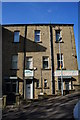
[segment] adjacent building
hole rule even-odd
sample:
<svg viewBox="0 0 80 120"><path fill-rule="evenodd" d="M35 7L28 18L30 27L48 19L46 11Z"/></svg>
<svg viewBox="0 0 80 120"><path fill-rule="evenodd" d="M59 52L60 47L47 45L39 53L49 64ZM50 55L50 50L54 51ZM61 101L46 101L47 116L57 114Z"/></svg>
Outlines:
<svg viewBox="0 0 80 120"><path fill-rule="evenodd" d="M73 28L73 24L20 24L16 25L12 24L13 25L3 25L2 28L2 51L3 49L2 58L3 62L2 66L3 70L2 69L3 87L3 94L9 95L11 93L18 93L23 96L25 97L23 98L29 99L38 98L38 95L45 93L46 95L56 94L61 91L61 84L63 87L63 91L70 91L75 90L75 89L74 85L78 83L78 69L76 51L75 41Z"/></svg>

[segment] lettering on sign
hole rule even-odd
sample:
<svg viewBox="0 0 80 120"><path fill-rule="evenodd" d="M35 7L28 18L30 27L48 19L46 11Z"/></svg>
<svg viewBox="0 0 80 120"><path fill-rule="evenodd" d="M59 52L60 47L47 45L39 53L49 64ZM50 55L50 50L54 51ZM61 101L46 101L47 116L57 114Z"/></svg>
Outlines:
<svg viewBox="0 0 80 120"><path fill-rule="evenodd" d="M34 75L33 74L33 70L25 70L25 77L33 77Z"/></svg>
<svg viewBox="0 0 80 120"><path fill-rule="evenodd" d="M62 75L65 76L78 76L78 70L62 70ZM54 72L54 76L61 76L61 70L57 70Z"/></svg>

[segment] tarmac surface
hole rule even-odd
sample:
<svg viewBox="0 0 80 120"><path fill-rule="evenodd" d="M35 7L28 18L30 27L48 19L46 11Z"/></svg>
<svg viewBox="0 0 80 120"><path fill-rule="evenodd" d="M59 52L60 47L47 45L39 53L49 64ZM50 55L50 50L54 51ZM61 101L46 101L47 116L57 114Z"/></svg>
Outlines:
<svg viewBox="0 0 80 120"><path fill-rule="evenodd" d="M59 120L57 119L62 120L67 120L65 119L74 120L73 113L74 108L78 101L79 101L80 97L80 92L76 92L76 93L65 95L67 96L61 96L51 97L47 99L37 100L27 104L20 104L20 106L16 108L9 106L5 109L3 110L2 119L3 120Z"/></svg>

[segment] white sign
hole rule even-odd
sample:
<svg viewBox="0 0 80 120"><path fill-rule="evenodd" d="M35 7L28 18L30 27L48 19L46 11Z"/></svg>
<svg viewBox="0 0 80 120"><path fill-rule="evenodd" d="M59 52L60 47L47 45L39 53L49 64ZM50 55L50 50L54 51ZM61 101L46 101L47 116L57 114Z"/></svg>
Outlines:
<svg viewBox="0 0 80 120"><path fill-rule="evenodd" d="M33 71L34 70L25 70L25 77L29 77L27 78L32 77L34 76Z"/></svg>
<svg viewBox="0 0 80 120"><path fill-rule="evenodd" d="M16 77L10 77L10 79L19 79Z"/></svg>
<svg viewBox="0 0 80 120"><path fill-rule="evenodd" d="M62 70L62 76L78 76L78 70ZM61 70L57 70L54 72L54 76L61 76Z"/></svg>

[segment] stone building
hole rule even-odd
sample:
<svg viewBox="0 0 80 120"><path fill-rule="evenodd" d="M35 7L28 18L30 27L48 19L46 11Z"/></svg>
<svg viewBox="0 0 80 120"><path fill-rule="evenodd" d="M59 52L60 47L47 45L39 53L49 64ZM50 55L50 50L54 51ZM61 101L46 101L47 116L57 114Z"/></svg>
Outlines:
<svg viewBox="0 0 80 120"><path fill-rule="evenodd" d="M56 94L61 91L62 85L63 87L63 92L66 91L71 92L69 91L75 90L74 86L78 81L78 69L76 51L74 33L73 28L73 24L20 24L16 25L12 24L13 25L3 25L2 28L2 46L3 54L2 52L3 68L2 72L3 84L3 94L7 94L8 95L11 93L18 93L28 99L38 98L38 95L46 93L48 95Z"/></svg>

